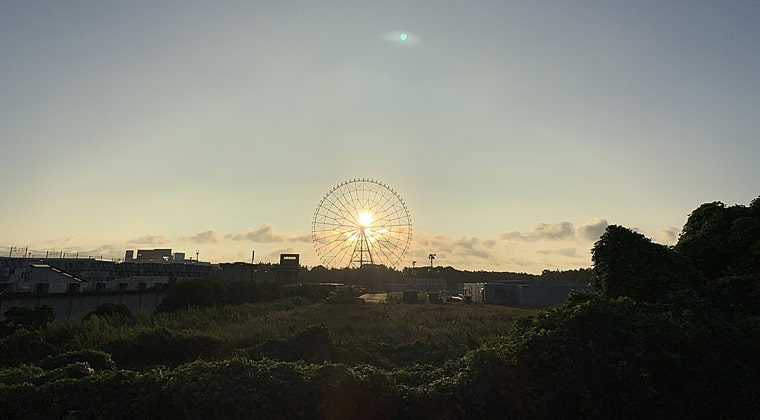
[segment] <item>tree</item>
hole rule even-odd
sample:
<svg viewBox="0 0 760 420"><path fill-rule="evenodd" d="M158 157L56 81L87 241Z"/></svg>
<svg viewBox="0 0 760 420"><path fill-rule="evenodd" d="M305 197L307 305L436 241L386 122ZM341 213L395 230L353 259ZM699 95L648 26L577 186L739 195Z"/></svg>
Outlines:
<svg viewBox="0 0 760 420"><path fill-rule="evenodd" d="M739 276L751 273L755 262L760 256L760 197L752 201L751 206L738 205L727 207L721 202L705 203L692 212L683 228L675 250L690 259L708 282L713 282L724 276Z"/></svg>
<svg viewBox="0 0 760 420"><path fill-rule="evenodd" d="M611 225L606 228L605 232L595 244L592 250L592 261L594 265L594 276L591 284L599 293L611 298L625 296L644 301L656 301L664 297L668 292L692 287L698 280L698 275L688 261L666 246L654 243L641 234L619 225Z"/></svg>
<svg viewBox="0 0 760 420"><path fill-rule="evenodd" d="M5 319L2 323L6 330L10 329L12 330L21 329L29 331L34 331L39 330L45 327L55 319L55 311L51 306L44 305L36 308L20 307L11 307L3 314Z"/></svg>

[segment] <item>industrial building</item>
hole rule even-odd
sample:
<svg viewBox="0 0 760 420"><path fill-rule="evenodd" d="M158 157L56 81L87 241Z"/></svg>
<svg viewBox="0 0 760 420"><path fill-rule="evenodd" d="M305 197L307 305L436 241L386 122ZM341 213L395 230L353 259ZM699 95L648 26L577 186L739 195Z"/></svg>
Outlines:
<svg viewBox="0 0 760 420"><path fill-rule="evenodd" d="M128 249L124 263L92 258L46 258L0 257L0 292L11 293L30 293L43 294L88 292L131 291L159 288L166 284L194 278L206 278L218 275L219 267L206 262L184 260L184 253L172 254L171 249L158 249L156 250L138 250L137 258L133 258L135 252Z"/></svg>
<svg viewBox="0 0 760 420"><path fill-rule="evenodd" d="M463 296L473 302L519 307L546 307L564 303L572 290L581 291L592 291L593 289L587 286L573 285L562 285L516 282L505 282L503 283L464 283Z"/></svg>
<svg viewBox="0 0 760 420"><path fill-rule="evenodd" d="M281 254L279 264L267 264L259 271L259 265L243 263L216 264L184 259L184 253L172 253L172 249L157 249L155 250L138 250L136 259L133 249L127 251L123 262L108 261L91 258L36 258L0 257L0 293L25 293L46 294L92 292L125 292L152 289L159 289L168 284L191 279L218 277L225 278L248 279L255 281L273 281L283 284L297 284L300 268L300 254Z"/></svg>

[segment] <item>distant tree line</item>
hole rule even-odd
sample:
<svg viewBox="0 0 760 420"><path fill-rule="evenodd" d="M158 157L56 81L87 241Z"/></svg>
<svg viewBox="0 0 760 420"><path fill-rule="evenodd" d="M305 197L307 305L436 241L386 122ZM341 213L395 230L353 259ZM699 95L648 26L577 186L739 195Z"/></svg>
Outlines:
<svg viewBox="0 0 760 420"><path fill-rule="evenodd" d="M299 274L299 282L306 283L326 283L361 284L381 289L390 284L404 284L407 279L424 278L444 279L448 288L453 291L458 285L464 283L487 282L522 281L532 283L579 284L588 285L592 277L592 268L583 268L567 270L545 270L539 275L520 272L506 272L458 270L450 266L404 268L400 271L383 266L366 266L359 268L326 268L322 266L316 266L309 269L302 270Z"/></svg>

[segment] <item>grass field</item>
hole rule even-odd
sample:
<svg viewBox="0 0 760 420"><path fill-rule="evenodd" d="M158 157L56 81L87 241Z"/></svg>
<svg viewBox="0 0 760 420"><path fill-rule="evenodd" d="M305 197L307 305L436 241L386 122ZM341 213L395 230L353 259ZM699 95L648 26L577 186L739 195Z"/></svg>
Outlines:
<svg viewBox="0 0 760 420"><path fill-rule="evenodd" d="M298 304L288 300L274 302L199 309L125 319L96 317L81 324L64 328L72 337L65 347L71 350L88 349L112 350L116 343L127 343L142 338L149 341L149 335L160 331L165 335L205 337L213 342L213 351L197 354L202 358L227 357L241 351L252 357L283 358L281 353L288 353L287 359L297 358L301 354L307 359L314 346L327 346L328 350L321 356L327 360L351 364L363 363L386 368L412 364L441 363L446 360L458 358L483 343L510 330L515 317L535 313L536 310L483 305L447 304L410 304L324 303ZM297 337L310 327L317 327L323 331L322 336L305 341ZM151 363L138 363L146 368ZM270 342L278 345L267 347ZM132 354L130 358L140 359Z"/></svg>

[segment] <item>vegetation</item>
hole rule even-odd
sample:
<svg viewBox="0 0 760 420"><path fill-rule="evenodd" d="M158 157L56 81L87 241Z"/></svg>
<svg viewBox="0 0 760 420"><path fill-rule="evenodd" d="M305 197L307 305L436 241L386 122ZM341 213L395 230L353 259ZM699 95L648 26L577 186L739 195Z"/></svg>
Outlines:
<svg viewBox="0 0 760 420"><path fill-rule="evenodd" d="M537 283L574 284L587 285L592 277L592 269L581 269L561 271L544 270L541 275L525 273L507 272L468 271L458 270L452 267L425 267L405 268L401 272L382 266L365 266L360 269L350 268L328 269L322 266L317 266L310 269L302 270L299 274L299 281L306 283L340 283L348 285L355 284L366 285L377 290L386 289L389 284L403 284L409 277L442 279L446 281L447 289L456 290L459 283L521 281Z"/></svg>
<svg viewBox="0 0 760 420"><path fill-rule="evenodd" d="M2 314L4 318L0 323L0 336L4 336L20 330L27 331L35 331L43 328L52 322L55 318L55 313L54 308L44 305L36 308L16 307L11 307Z"/></svg>
<svg viewBox="0 0 760 420"><path fill-rule="evenodd" d="M760 316L756 302L760 294L760 203L757 198L748 206L703 205L691 214L676 247L662 246L623 226L609 226L592 250L595 293L574 293L565 304L539 311L472 304L363 304L349 298L326 301L323 288L309 287L286 290L270 285L196 281L171 289L160 314L128 316L116 308L99 308L80 324L57 327L13 321L14 329L0 341L0 406L17 418L416 418L520 418L543 419L570 418L755 418L760 412L760 358ZM571 275L580 278L590 273L577 272Z"/></svg>

